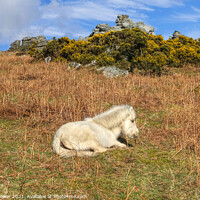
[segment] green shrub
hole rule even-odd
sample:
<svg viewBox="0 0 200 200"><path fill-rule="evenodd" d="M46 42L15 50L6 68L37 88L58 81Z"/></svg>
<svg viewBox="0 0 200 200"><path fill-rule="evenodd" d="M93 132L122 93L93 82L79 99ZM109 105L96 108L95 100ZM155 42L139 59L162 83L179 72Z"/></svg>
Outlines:
<svg viewBox="0 0 200 200"><path fill-rule="evenodd" d="M95 56L91 54L88 53L88 54L81 53L83 54L79 53L74 53L73 55L72 53L71 60L71 61L78 62L76 63L86 64L91 63L91 61L95 60Z"/></svg>
<svg viewBox="0 0 200 200"><path fill-rule="evenodd" d="M34 43L30 49L29 54L36 59L43 59L48 56L50 56L57 61L77 62L83 64L89 63L95 59L98 66L102 66L115 65L123 69L126 69L133 72L138 71L144 74L152 74L161 75L164 65L167 65L171 67L180 67L187 63L200 64L200 40L196 40L183 36L179 36L179 38L172 40L173 39L166 40L160 35L149 35L137 28L132 29L125 29L121 31L111 31L107 33L95 35L86 41L77 41L64 37L57 39L53 38L53 40L48 42L47 46L40 52L37 48L37 43Z"/></svg>
<svg viewBox="0 0 200 200"><path fill-rule="evenodd" d="M41 56L41 52L37 49L37 43L39 42L35 41L32 45L33 46L29 47L28 54L32 57L33 57L38 60L38 58L39 60Z"/></svg>
<svg viewBox="0 0 200 200"><path fill-rule="evenodd" d="M138 58L133 58L132 64L131 67L131 71L134 71L134 69L138 69L140 73L145 74L153 74L158 75L160 76L162 72L164 64L165 66L167 62L167 57L164 53L160 52L156 52L152 55L147 53L142 56L136 57Z"/></svg>
<svg viewBox="0 0 200 200"><path fill-rule="evenodd" d="M114 65L115 63L115 59L112 57L106 55L106 53L101 53L103 54L98 55L96 58L97 65L101 66L105 66Z"/></svg>

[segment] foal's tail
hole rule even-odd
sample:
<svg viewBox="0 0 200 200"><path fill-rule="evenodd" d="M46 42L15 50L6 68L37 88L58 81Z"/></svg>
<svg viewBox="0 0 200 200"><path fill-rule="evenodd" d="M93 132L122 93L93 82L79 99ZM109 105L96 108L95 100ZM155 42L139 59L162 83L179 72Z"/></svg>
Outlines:
<svg viewBox="0 0 200 200"><path fill-rule="evenodd" d="M62 147L61 146L61 140L62 132L58 130L55 134L54 136L53 143L53 152L59 155L60 155L60 151Z"/></svg>
<svg viewBox="0 0 200 200"><path fill-rule="evenodd" d="M55 135L53 141L53 152L62 157L66 158L74 156L82 157L95 156L98 154L96 152L88 151L78 151L67 149L63 147L62 148L61 141L62 132L58 130Z"/></svg>

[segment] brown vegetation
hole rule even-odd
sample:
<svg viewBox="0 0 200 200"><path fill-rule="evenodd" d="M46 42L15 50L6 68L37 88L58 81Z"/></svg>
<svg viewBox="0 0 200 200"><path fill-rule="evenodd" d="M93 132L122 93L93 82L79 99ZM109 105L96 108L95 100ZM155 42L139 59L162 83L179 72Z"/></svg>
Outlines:
<svg viewBox="0 0 200 200"><path fill-rule="evenodd" d="M171 69L170 74L159 77L146 77L132 74L127 77L121 77L110 79L105 78L103 75L82 69L78 71L69 71L66 64L58 63L52 63L48 64L31 62L33 59L28 56L17 57L14 55L0 54L0 119L20 121L22 133L16 133L16 138L12 135L1 135L1 139L5 143L10 140L23 141L23 149L19 148L18 156L28 159L37 157L43 167L49 169L53 172L58 168L61 174L64 169L60 162L60 159L53 155L51 148L52 139L55 131L65 122L81 120L86 117L93 116L108 109L112 105L128 104L133 106L136 111L138 117L137 124L141 132L139 143L145 145L146 142L164 150L173 150L172 158L183 152L195 157L196 169L190 169L190 173L197 173L195 182L197 186L200 185L200 163L199 165L200 154L200 69L190 67L179 69ZM96 169L96 177L101 169L101 163L91 163L90 159L87 164L82 159L78 161L77 167L81 164L87 171L87 167ZM47 152L51 155L46 164L42 164L43 154L38 152ZM134 186L134 190L144 199L138 188ZM3 152L4 159L7 154L12 155L12 146L10 152ZM101 197L105 197L98 188L98 185L96 189ZM70 172L62 176L71 177L73 173ZM20 193L23 193L23 181L20 186ZM76 172L80 175L83 169L78 168ZM127 190L127 200L132 188ZM4 127L9 133L9 125ZM15 128L20 132L19 128L15 123ZM45 176L52 178L53 174ZM37 186L35 182L32 186Z"/></svg>

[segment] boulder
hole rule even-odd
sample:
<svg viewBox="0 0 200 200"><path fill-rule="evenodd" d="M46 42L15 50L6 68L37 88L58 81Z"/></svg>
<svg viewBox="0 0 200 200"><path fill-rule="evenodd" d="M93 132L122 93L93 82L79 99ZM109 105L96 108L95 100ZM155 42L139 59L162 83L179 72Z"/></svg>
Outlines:
<svg viewBox="0 0 200 200"><path fill-rule="evenodd" d="M76 40L79 41L86 41L86 39L81 36Z"/></svg>
<svg viewBox="0 0 200 200"><path fill-rule="evenodd" d="M115 21L117 28L118 26L121 30L127 28L133 28L137 27L137 24L130 19L128 15L118 15L116 21Z"/></svg>
<svg viewBox="0 0 200 200"><path fill-rule="evenodd" d="M78 68L82 67L82 64L74 62L70 62L68 66L68 69L72 69L70 68L76 69L80 69Z"/></svg>
<svg viewBox="0 0 200 200"><path fill-rule="evenodd" d="M48 42L46 38L47 37L41 36L37 36L36 39L38 43L37 44L37 48L40 50L44 48L47 44Z"/></svg>
<svg viewBox="0 0 200 200"><path fill-rule="evenodd" d="M147 25L142 22L135 23L135 22L130 19L128 15L118 15L116 21L115 20L116 26L111 27L107 24L101 24L97 25L93 31L88 37L91 37L97 34L103 34L110 31L120 31L127 28L136 28L136 27L140 29L148 34L152 34L155 35L154 31L154 27Z"/></svg>
<svg viewBox="0 0 200 200"><path fill-rule="evenodd" d="M27 49L34 44L35 41L36 43L37 39L36 37L24 37L22 40L22 49L25 50Z"/></svg>
<svg viewBox="0 0 200 200"><path fill-rule="evenodd" d="M83 66L87 68L92 67L96 65L96 60L94 60L90 63L85 65L86 66Z"/></svg>
<svg viewBox="0 0 200 200"><path fill-rule="evenodd" d="M41 50L46 46L48 42L46 38L43 36L39 36L35 37L24 37L22 40L22 46L21 44L20 46L21 42L20 40L16 40L15 42L11 43L10 48L9 50L12 51L27 51L29 47L30 47L35 43L33 42L37 42L37 49Z"/></svg>
<svg viewBox="0 0 200 200"><path fill-rule="evenodd" d="M101 34L99 33L103 34L110 31L111 29L111 27L107 24L101 24L97 25L93 31L89 36L90 37L94 36L92 35Z"/></svg>
<svg viewBox="0 0 200 200"><path fill-rule="evenodd" d="M136 27L145 32L148 34L152 34L155 35L154 31L154 27L153 27L149 25L147 25L142 22L137 22L137 26Z"/></svg>
<svg viewBox="0 0 200 200"><path fill-rule="evenodd" d="M105 66L107 67L102 67L97 69L97 71L99 71L103 73L105 77L110 78L117 77L121 75L125 75L126 76L130 73L126 70L123 70L118 68L115 66Z"/></svg>
<svg viewBox="0 0 200 200"><path fill-rule="evenodd" d="M14 42L10 44L10 50L15 51L19 49L20 47L20 45L21 41L19 40L18 40L14 41Z"/></svg>
<svg viewBox="0 0 200 200"><path fill-rule="evenodd" d="M121 31L122 30L121 27L117 26L113 26L112 28L111 26L111 31Z"/></svg>
<svg viewBox="0 0 200 200"><path fill-rule="evenodd" d="M128 15L118 15L116 21L115 21L118 28L119 26L121 30L127 28L136 28L136 27L140 29L148 34L153 34L154 32L154 28L151 26L147 25L142 22L138 22L136 23L130 19Z"/></svg>
<svg viewBox="0 0 200 200"><path fill-rule="evenodd" d="M44 59L46 64L49 64L51 62L52 58L49 56Z"/></svg>
<svg viewBox="0 0 200 200"><path fill-rule="evenodd" d="M180 32L175 30L173 34L172 39L175 39L182 35Z"/></svg>

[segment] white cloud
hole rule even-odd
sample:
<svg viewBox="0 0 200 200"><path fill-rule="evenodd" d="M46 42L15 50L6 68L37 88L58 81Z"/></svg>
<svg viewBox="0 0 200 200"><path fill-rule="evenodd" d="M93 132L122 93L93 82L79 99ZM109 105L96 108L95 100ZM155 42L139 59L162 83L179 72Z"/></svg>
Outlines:
<svg viewBox="0 0 200 200"><path fill-rule="evenodd" d="M182 0L137 0L140 2L146 5L153 6L153 7L168 8L175 6L182 6L184 5L184 1Z"/></svg>
<svg viewBox="0 0 200 200"><path fill-rule="evenodd" d="M92 20L109 21L113 21L115 20L115 16L118 14L117 10L111 8L104 4L100 4L93 2L89 1L85 1L80 7L80 5L76 6L72 6L70 7L71 13L71 17L75 19Z"/></svg>
<svg viewBox="0 0 200 200"><path fill-rule="evenodd" d="M115 15L117 15L117 11L101 3L89 1L82 1L64 2L60 1L52 0L50 4L42 7L43 17L45 19L53 18L52 15L55 18L59 18L59 20L66 21L66 19L70 19L91 20L112 21L113 21Z"/></svg>
<svg viewBox="0 0 200 200"><path fill-rule="evenodd" d="M184 26L184 27L181 32L183 35L194 38L195 39L200 38L200 32L199 25L194 23L192 23L191 26Z"/></svg>
<svg viewBox="0 0 200 200"><path fill-rule="evenodd" d="M193 6L191 8L196 12L200 14L200 9Z"/></svg>
<svg viewBox="0 0 200 200"><path fill-rule="evenodd" d="M42 13L42 17L40 18L44 19L49 20L58 18L61 13L58 11L62 10L60 9L60 5L56 0L52 0L51 3L43 6L42 5L40 9Z"/></svg>
<svg viewBox="0 0 200 200"><path fill-rule="evenodd" d="M200 20L200 9L197 8L192 6L191 9L192 7L192 11L189 12L191 13L177 13L173 15L173 19L174 18L177 20L184 22L199 22Z"/></svg>
<svg viewBox="0 0 200 200"><path fill-rule="evenodd" d="M196 38L194 39L200 38L200 30L198 29L193 29L187 32L186 33L187 36L189 37Z"/></svg>
<svg viewBox="0 0 200 200"><path fill-rule="evenodd" d="M114 22L118 14L122 14L126 13L133 19L136 21L146 19L148 16L143 13L136 10L141 9L152 11L150 8L146 7L139 3L135 4L133 1L125 0L126 1L118 0L115 1L111 0L105 0L103 4L101 0L92 1L90 0L81 1L83 0L70 1L66 2L57 0L52 0L51 3L43 6L40 9L42 13L42 18L45 24L47 24L52 27L53 26L66 35L73 37L77 37L77 35L88 36L85 34L90 34L86 28L84 27L84 23L90 24L92 23L96 23L95 21L102 23ZM44 29L43 33L47 32L48 26ZM54 36L60 36L59 34Z"/></svg>
<svg viewBox="0 0 200 200"><path fill-rule="evenodd" d="M146 5L142 2L139 1L141 0L130 1L132 0L107 0L107 4L113 8L121 9L124 8L129 9L142 10L152 11L155 10L151 8L148 6L144 6Z"/></svg>
<svg viewBox="0 0 200 200"><path fill-rule="evenodd" d="M153 13L157 8L169 8L177 6L182 6L186 0L103 0L52 0L48 3L41 3L45 0L0 0L0 44L10 43L17 39L21 39L25 36L35 36L40 35L60 37L65 35L69 37L86 36L90 34L93 27L99 23L113 23L115 20L118 14L127 14L134 21L143 21L148 24L147 20L148 20L149 13ZM193 7L193 12L196 14L184 15L178 13L175 17L182 18L189 18L194 21L199 20L200 10L197 8Z"/></svg>
<svg viewBox="0 0 200 200"><path fill-rule="evenodd" d="M65 35L65 33L61 31L60 31L55 27L47 27L47 28L43 30L43 34L46 36L56 36L61 37Z"/></svg>
<svg viewBox="0 0 200 200"><path fill-rule="evenodd" d="M29 25L35 21L40 18L40 14L39 10L40 0L1 0L0 3L0 42L3 43L12 39L16 38L19 33L24 31Z"/></svg>
<svg viewBox="0 0 200 200"><path fill-rule="evenodd" d="M44 5L41 9L43 13L43 19L48 20L52 20L60 28L66 27L68 32L72 30L74 26L75 19L77 27L78 21L91 21L93 22L98 21L103 23L114 22L118 14L125 14L129 15L129 17L135 21L143 21L148 18L147 12L152 12L156 9L154 7L167 8L175 6L180 6L184 5L183 0L175 0L177 1L171 0L104 0L102 3L102 0L84 0L86 1L81 0L69 1L55 0L51 0L51 3L47 5ZM79 29L82 29L82 31L87 31L82 27L79 22Z"/></svg>
<svg viewBox="0 0 200 200"><path fill-rule="evenodd" d="M87 20L87 21L91 20L96 21L94 20L105 22L114 22L116 18L117 15L121 13L122 14L126 13L126 14L130 15L130 17L142 20L142 19L147 18L147 15L143 13L138 11L139 10L153 11L153 9L140 3L141 2L136 2L128 0L105 0L102 4L102 1L98 0L94 1L88 0L84 1L80 0L74 1L68 1L68 2L56 0L52 0L50 4L42 6L41 9L42 13L42 18L46 20L56 19L63 23L63 21L76 20Z"/></svg>

